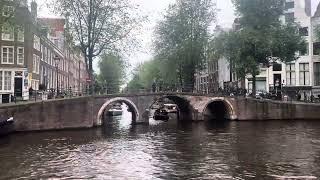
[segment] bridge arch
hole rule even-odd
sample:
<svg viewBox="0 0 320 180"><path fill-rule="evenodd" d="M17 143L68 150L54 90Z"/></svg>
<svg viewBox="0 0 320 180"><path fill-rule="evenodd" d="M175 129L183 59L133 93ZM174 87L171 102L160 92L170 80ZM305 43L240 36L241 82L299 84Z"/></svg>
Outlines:
<svg viewBox="0 0 320 180"><path fill-rule="evenodd" d="M121 103L125 103L129 108L129 109L132 113L132 121L135 122L139 119L139 112L137 106L130 100L126 98L122 97L117 97L119 98L113 98L109 100L106 101L101 107L98 113L97 120L98 124L101 125L102 123L104 112L110 104L117 103L117 102Z"/></svg>
<svg viewBox="0 0 320 180"><path fill-rule="evenodd" d="M189 100L186 98L182 96L178 95L165 95L155 98L153 102L150 106L150 107L157 102L162 101L160 100L168 99L174 103L178 106L179 115L178 117L179 119L177 120L192 120L192 115L193 109L191 105Z"/></svg>
<svg viewBox="0 0 320 180"><path fill-rule="evenodd" d="M232 120L236 120L237 118L237 116L233 106L227 99L223 98L213 98L208 102L206 104L202 112L205 119L213 120L211 119L219 120L223 119Z"/></svg>

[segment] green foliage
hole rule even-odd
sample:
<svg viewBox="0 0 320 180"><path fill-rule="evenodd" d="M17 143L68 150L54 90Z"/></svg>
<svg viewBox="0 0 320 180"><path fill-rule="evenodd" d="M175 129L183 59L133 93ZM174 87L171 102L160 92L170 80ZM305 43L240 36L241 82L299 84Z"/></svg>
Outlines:
<svg viewBox="0 0 320 180"><path fill-rule="evenodd" d="M305 40L299 35L298 28L299 28L297 24L291 23L283 24L280 20L280 16L284 10L284 0L234 0L234 2L239 18L241 29L237 31L223 32L217 36L211 44L218 55L228 57L230 62L235 68L240 77L245 77L245 75L250 74L253 76L253 93L255 93L255 77L259 72L259 65L268 66L276 61L289 62L296 60L298 58L295 52L305 50Z"/></svg>
<svg viewBox="0 0 320 180"><path fill-rule="evenodd" d="M158 85L162 84L161 85L165 88L168 87L172 87L176 86L176 82L175 71L174 69L172 73L172 70L168 64L164 64L167 62L157 59L153 59L155 60L148 61L141 64L135 69L133 75L133 79L129 82L128 87L129 90L133 90L134 91L142 89L152 90L151 89L154 82Z"/></svg>
<svg viewBox="0 0 320 180"><path fill-rule="evenodd" d="M123 82L125 75L126 64L124 60L120 57L118 55L108 54L103 54L100 59L99 64L100 73L99 74L97 78L99 83L100 84L101 84L104 90L104 92L113 93L119 93L120 89L120 86L125 82Z"/></svg>
<svg viewBox="0 0 320 180"><path fill-rule="evenodd" d="M135 12L137 8L131 4L129 0L120 0L122 1L110 0L54 0L53 5L54 9L63 16L65 16L68 22L68 28L74 37L75 44L77 44L85 56L86 67L92 80L93 75L93 60L102 53L117 51L120 43L130 38L132 31L135 30L140 24L140 19ZM90 90L92 93L93 81L92 81Z"/></svg>
<svg viewBox="0 0 320 180"><path fill-rule="evenodd" d="M242 27L263 30L268 31L268 29L272 26L277 26L281 23L279 19L279 16L283 14L285 7L285 0L232 0L233 4L235 5L237 14L240 18L240 23Z"/></svg>
<svg viewBox="0 0 320 180"><path fill-rule="evenodd" d="M11 26L15 26L16 21L15 17L16 13L16 9L19 8L20 8L21 5L20 2L16 1L13 1L13 2L1 0L0 5L0 26L4 25L2 24L7 24ZM7 16L3 16L3 12L5 7L6 7L9 6L13 7L13 11Z"/></svg>
<svg viewBox="0 0 320 180"><path fill-rule="evenodd" d="M184 87L191 86L193 89L194 79L194 74L196 70L201 69L206 59L205 53L209 37L209 30L208 30L214 19L214 11L215 13L214 5L211 0L177 0L175 4L169 7L163 21L160 21L155 32L156 38L155 43L155 49L158 59L165 61L163 65L167 66L171 73L175 73L176 81L179 81L180 86Z"/></svg>

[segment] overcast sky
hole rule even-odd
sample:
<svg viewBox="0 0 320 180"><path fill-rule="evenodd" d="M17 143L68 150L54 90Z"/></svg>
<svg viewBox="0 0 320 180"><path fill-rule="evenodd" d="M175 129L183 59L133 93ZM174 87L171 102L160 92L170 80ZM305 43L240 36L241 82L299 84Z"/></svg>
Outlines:
<svg viewBox="0 0 320 180"><path fill-rule="evenodd" d="M156 23L158 21L162 18L165 11L168 6L176 0L132 0L134 3L139 5L142 13L149 16L149 22L144 25L143 30L140 34L141 34L142 45L142 49L129 57L130 64L135 65L141 62L148 60L152 58L152 53L151 46L153 30ZM235 17L234 12L234 8L230 0L216 0L218 12L217 13L217 24L223 27L227 28L232 26L233 21ZM37 0L39 6L40 12L39 10L39 15L43 17L55 17L46 6L43 4L49 0ZM315 12L317 5L320 1L320 0L311 0L312 4L313 12ZM300 0L303 2L305 0Z"/></svg>

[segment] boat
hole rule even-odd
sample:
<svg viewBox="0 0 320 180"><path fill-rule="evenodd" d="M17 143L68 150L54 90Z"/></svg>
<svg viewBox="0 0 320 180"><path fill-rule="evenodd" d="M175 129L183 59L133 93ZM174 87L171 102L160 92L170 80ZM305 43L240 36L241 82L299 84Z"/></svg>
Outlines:
<svg viewBox="0 0 320 180"><path fill-rule="evenodd" d="M8 118L4 119L0 119L0 136L4 136L9 134L14 131L14 121L13 117L9 117L11 118L6 119Z"/></svg>
<svg viewBox="0 0 320 180"><path fill-rule="evenodd" d="M169 113L177 113L178 112L178 108L176 104L164 104L164 109Z"/></svg>
<svg viewBox="0 0 320 180"><path fill-rule="evenodd" d="M153 119L158 121L159 120L163 121L167 121L169 120L169 116L167 111L164 109L157 109L154 113Z"/></svg>
<svg viewBox="0 0 320 180"><path fill-rule="evenodd" d="M114 105L113 105L111 109L108 110L108 115L111 116L121 116L123 114L123 110L122 109L121 104L116 104Z"/></svg>

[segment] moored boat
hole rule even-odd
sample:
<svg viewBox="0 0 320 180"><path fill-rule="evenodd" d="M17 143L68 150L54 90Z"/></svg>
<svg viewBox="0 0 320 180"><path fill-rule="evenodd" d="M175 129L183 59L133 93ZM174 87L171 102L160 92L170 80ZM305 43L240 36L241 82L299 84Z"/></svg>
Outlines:
<svg viewBox="0 0 320 180"><path fill-rule="evenodd" d="M163 109L157 109L154 113L153 119L156 120L168 121L170 117L169 116L167 111Z"/></svg>
<svg viewBox="0 0 320 180"><path fill-rule="evenodd" d="M0 136L4 136L9 134L14 131L14 122L13 117L9 117L11 118L0 119Z"/></svg>
<svg viewBox="0 0 320 180"><path fill-rule="evenodd" d="M176 104L165 104L163 105L165 110L169 113L177 113L178 112L178 108Z"/></svg>
<svg viewBox="0 0 320 180"><path fill-rule="evenodd" d="M120 103L120 105L118 104L114 104L112 108L108 110L108 115L111 116L119 116L123 114L123 111Z"/></svg>

